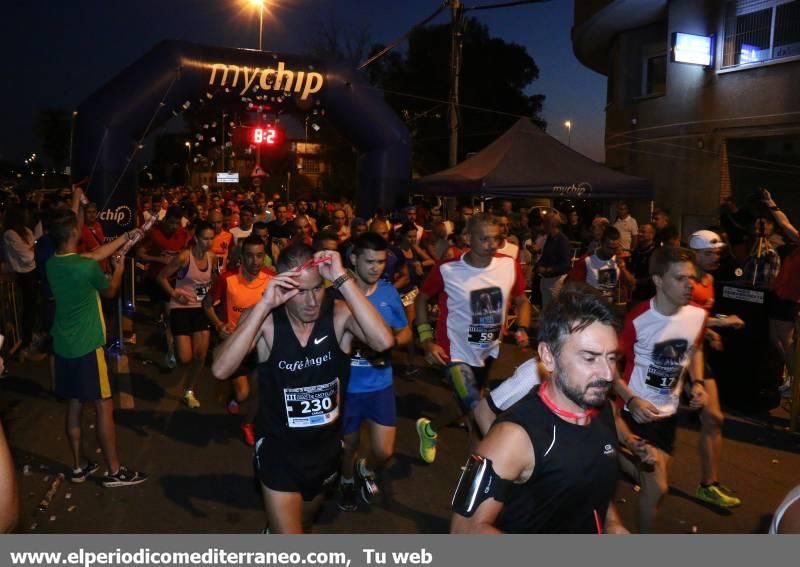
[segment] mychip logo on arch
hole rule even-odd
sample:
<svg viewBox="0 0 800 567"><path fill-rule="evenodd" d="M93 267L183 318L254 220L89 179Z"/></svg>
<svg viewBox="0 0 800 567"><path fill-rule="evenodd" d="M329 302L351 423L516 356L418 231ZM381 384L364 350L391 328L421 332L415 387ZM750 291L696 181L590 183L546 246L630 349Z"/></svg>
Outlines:
<svg viewBox="0 0 800 567"><path fill-rule="evenodd" d="M321 73L313 72L298 71L287 69L284 61L279 61L277 68L269 67L261 68L215 63L210 65L210 76L208 84L222 87L241 88L238 94L243 95L256 86L265 91L275 91L300 93L300 99L305 100L311 95L321 91L325 79Z"/></svg>
<svg viewBox="0 0 800 567"><path fill-rule="evenodd" d="M130 207L124 205L120 205L114 209L108 208L102 211L98 214L98 218L102 221L116 222L120 227L126 227L133 224L133 213Z"/></svg>

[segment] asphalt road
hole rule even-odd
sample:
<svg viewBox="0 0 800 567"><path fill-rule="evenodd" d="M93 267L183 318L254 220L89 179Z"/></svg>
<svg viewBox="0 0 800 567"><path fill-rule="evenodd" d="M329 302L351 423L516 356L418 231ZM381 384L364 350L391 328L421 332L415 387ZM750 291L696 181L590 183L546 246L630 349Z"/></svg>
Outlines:
<svg viewBox="0 0 800 567"><path fill-rule="evenodd" d="M52 396L47 362L10 363L10 373L0 380L0 413L8 433L20 481L22 517L18 531L34 533L257 533L264 527L264 514L252 475L251 450L241 441L237 419L226 414L225 403L230 396L229 384L215 381L206 368L198 386L199 410L190 410L182 404L178 373L164 367L162 341L151 322L137 322L138 344L129 348L133 408L116 412L119 453L123 464L150 474L149 482L135 487L108 489L101 487L99 476L79 485L63 483L45 512L37 511L37 505L58 473L68 473L69 452L63 428L65 405ZM765 533L774 509L788 490L800 481L800 436L786 432L787 414L780 409L762 417L727 415L721 480L743 498L743 506L733 511L717 510L692 498L699 476L697 420L686 413L682 415L669 492L655 530L666 533ZM332 500L326 503L314 531L322 533L440 533L449 530L449 502L467 452L467 432L455 426L440 433L439 458L432 466L419 460L414 422L420 414L432 414L450 398L437 370L424 368L410 380L396 376L399 421L396 456L384 475L382 501L350 513L341 513ZM510 375L531 353L506 344L491 373L494 381ZM637 494L633 483L624 478L618 485L617 503L627 525L635 531ZM87 408L84 415L85 446L88 457L101 461L93 428L93 409ZM396 362L405 363L404 355L397 355Z"/></svg>

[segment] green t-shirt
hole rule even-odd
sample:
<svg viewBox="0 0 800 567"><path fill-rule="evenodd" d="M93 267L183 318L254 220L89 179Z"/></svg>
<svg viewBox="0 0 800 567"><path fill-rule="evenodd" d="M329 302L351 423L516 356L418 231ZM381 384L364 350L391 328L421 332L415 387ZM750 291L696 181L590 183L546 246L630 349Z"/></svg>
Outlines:
<svg viewBox="0 0 800 567"><path fill-rule="evenodd" d="M110 286L97 261L74 254L54 255L46 262L46 273L56 304L55 319L51 330L54 352L63 358L76 358L86 355L105 344L105 324L98 292Z"/></svg>

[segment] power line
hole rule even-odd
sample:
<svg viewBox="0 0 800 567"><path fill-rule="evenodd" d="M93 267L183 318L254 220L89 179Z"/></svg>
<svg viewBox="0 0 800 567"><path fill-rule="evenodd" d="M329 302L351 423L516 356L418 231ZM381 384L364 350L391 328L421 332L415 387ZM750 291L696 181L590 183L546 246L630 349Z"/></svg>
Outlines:
<svg viewBox="0 0 800 567"><path fill-rule="evenodd" d="M734 121L738 122L750 120L762 120L772 118L781 118L791 116L800 115L800 111L787 112L737 117L730 117L680 122L676 122L646 127L639 127L633 130L614 132L608 132L608 138L612 139L626 136L633 133L664 129L674 127L700 126L709 124Z"/></svg>
<svg viewBox="0 0 800 567"><path fill-rule="evenodd" d="M448 2L444 2L436 11L426 18L413 26L407 31L377 53L364 62L359 65L358 70L362 70L369 65L383 56L410 36L414 31L428 23L441 13L448 5Z"/></svg>
<svg viewBox="0 0 800 567"><path fill-rule="evenodd" d="M450 104L450 101L431 97L401 92L370 85L369 88L385 93L403 97L444 104ZM531 116L524 114L518 114L501 111L494 109L459 103L457 106L464 109L478 111L519 118L528 117L526 118L531 118Z"/></svg>
<svg viewBox="0 0 800 567"><path fill-rule="evenodd" d="M469 7L464 7L465 12L469 11L486 10L509 7L517 6L521 5L539 3L549 2L551 0L520 0L508 2L495 4L480 5Z"/></svg>
<svg viewBox="0 0 800 567"><path fill-rule="evenodd" d="M730 168L754 170L755 171L764 171L777 174L787 175L787 176L800 178L800 173L796 172L784 171L772 168L767 168L729 163ZM667 158L671 160L680 159L687 159L686 157L672 154L661 153L644 150L629 149L628 151L632 153L636 153L658 157Z"/></svg>
<svg viewBox="0 0 800 567"><path fill-rule="evenodd" d="M631 146L636 143L647 143L660 145L682 149L705 154L709 154L716 157L720 152L696 148L690 146L665 142L660 139L636 138L632 136L628 135L633 141L606 146L606 149L614 149ZM738 154L734 154L728 153L729 159L737 159L781 167L794 168L800 169L800 165L794 165L787 163L761 159ZM678 136L670 137L670 139L682 139L696 137L695 135L687 135L685 136Z"/></svg>

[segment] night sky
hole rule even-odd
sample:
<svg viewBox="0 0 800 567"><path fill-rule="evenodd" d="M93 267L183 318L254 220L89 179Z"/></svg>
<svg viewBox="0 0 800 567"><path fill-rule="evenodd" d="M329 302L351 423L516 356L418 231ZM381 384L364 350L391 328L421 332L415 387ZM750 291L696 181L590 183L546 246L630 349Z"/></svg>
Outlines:
<svg viewBox="0 0 800 567"><path fill-rule="evenodd" d="M31 130L36 111L47 106L74 109L78 103L162 39L177 39L224 46L258 48L258 11L242 0L13 0L7 3L0 24L0 45L2 49L2 125L0 129L0 159L22 160L37 148ZM525 46L540 68L540 79L531 85L531 92L546 94L543 117L549 122L548 132L566 143L565 119L573 122L572 147L597 160L603 159L605 78L582 66L573 55L570 39L574 0L553 0L547 3L472 13L488 25L491 35ZM343 28L368 30L374 43L387 43L435 10L441 0L269 0L270 8L265 16L264 49L300 53L324 20L332 18ZM488 4L499 0L466 0L465 5ZM449 14L441 14L435 23L449 22Z"/></svg>

